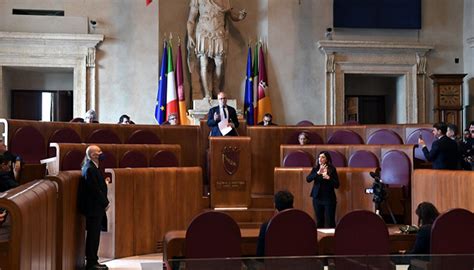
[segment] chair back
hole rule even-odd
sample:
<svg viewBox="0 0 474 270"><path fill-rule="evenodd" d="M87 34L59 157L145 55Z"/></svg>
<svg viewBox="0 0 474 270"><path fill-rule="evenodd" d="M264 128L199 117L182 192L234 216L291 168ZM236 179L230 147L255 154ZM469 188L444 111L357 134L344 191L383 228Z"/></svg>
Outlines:
<svg viewBox="0 0 474 270"><path fill-rule="evenodd" d="M283 167L312 167L314 163L313 157L308 153L302 150L297 150L286 155L283 160Z"/></svg>
<svg viewBox="0 0 474 270"><path fill-rule="evenodd" d="M150 167L179 167L179 161L175 154L169 151L165 150L161 150L161 151L156 152L152 157L150 161Z"/></svg>
<svg viewBox="0 0 474 270"><path fill-rule="evenodd" d="M411 186L410 185L411 169L411 162L408 156L404 153L400 151L396 150L391 150L386 153L382 158L381 171L381 178L385 184L394 185L399 185L407 187Z"/></svg>
<svg viewBox="0 0 474 270"><path fill-rule="evenodd" d="M17 129L14 134L10 142L9 146L9 150L13 153L21 157L25 163L39 164L41 159L43 159L47 156L47 152L43 135L35 128L31 126L24 126Z"/></svg>
<svg viewBox="0 0 474 270"><path fill-rule="evenodd" d="M433 135L431 130L426 128L421 128L415 130L408 135L406 140L406 144L413 144L417 145L418 143L418 139L420 134L425 142L429 150L430 149L432 144L435 139ZM415 147L414 157L415 159L423 161L427 161L422 151L422 147L417 147L416 149Z"/></svg>
<svg viewBox="0 0 474 270"><path fill-rule="evenodd" d="M330 150L328 151L330 155L332 160L332 164L336 167L346 167L347 165L345 156L341 153L337 151Z"/></svg>
<svg viewBox="0 0 474 270"><path fill-rule="evenodd" d="M348 167L359 168L375 168L379 167L379 162L377 156L373 153L369 151L363 150L359 150L355 152L349 157L348 166Z"/></svg>
<svg viewBox="0 0 474 270"><path fill-rule="evenodd" d="M57 130L50 136L48 144L49 145L54 142L55 143L81 143L81 139L77 132L74 130L70 128L64 127L66 128L61 128ZM54 157L56 153L55 148L51 147L49 147L48 154L49 157Z"/></svg>
<svg viewBox="0 0 474 270"><path fill-rule="evenodd" d="M355 132L351 130L338 130L331 134L330 136L327 143L330 144L364 144L364 142L362 138Z"/></svg>
<svg viewBox="0 0 474 270"><path fill-rule="evenodd" d="M89 136L86 140L87 143L109 144L121 144L121 142L119 138L116 133L111 130L107 129L95 129Z"/></svg>
<svg viewBox="0 0 474 270"><path fill-rule="evenodd" d="M313 122L312 122L308 120L303 120L301 121L300 121L295 125L300 126L312 126L314 125Z"/></svg>
<svg viewBox="0 0 474 270"><path fill-rule="evenodd" d="M148 130L136 130L130 135L126 141L127 144L160 144L161 142L158 136L154 133Z"/></svg>
<svg viewBox="0 0 474 270"><path fill-rule="evenodd" d="M474 269L474 246L474 214L466 209L457 208L448 211L440 215L435 221L432 226L430 244L431 254L457 254L450 256L439 256L433 257L431 261L432 269ZM464 256L462 254L470 254Z"/></svg>
<svg viewBox="0 0 474 270"><path fill-rule="evenodd" d="M80 170L81 168L81 164L85 156L85 151L73 150L71 150L66 153L62 159L61 164L60 171L76 170Z"/></svg>
<svg viewBox="0 0 474 270"><path fill-rule="evenodd" d="M83 118L79 117L77 117L72 119L68 122L83 123L85 122Z"/></svg>
<svg viewBox="0 0 474 270"><path fill-rule="evenodd" d="M385 129L381 129L372 133L367 140L367 144L403 144L403 141L399 135L395 132L391 130Z"/></svg>
<svg viewBox="0 0 474 270"><path fill-rule="evenodd" d="M119 162L119 168L143 168L148 167L148 162L146 156L142 153L138 151L134 150L130 150L125 153L122 157Z"/></svg>
<svg viewBox="0 0 474 270"><path fill-rule="evenodd" d="M296 131L291 133L286 142L288 144L299 144L298 137L300 133L304 132L307 134L309 141L308 145L309 144L324 144L324 141L319 134L305 130L299 130L301 131Z"/></svg>

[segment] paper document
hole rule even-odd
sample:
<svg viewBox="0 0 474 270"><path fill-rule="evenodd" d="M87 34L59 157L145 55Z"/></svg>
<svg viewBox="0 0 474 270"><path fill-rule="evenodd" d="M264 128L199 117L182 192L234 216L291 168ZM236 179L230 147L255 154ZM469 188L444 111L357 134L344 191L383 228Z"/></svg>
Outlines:
<svg viewBox="0 0 474 270"><path fill-rule="evenodd" d="M228 120L226 119L224 119L218 123L218 126L220 131L222 135L223 136L224 136L229 133L232 129L232 127L228 126Z"/></svg>
<svg viewBox="0 0 474 270"><path fill-rule="evenodd" d="M331 234L331 233L333 234L335 233L335 229L333 228L329 228L331 229L317 229L317 231L322 233Z"/></svg>

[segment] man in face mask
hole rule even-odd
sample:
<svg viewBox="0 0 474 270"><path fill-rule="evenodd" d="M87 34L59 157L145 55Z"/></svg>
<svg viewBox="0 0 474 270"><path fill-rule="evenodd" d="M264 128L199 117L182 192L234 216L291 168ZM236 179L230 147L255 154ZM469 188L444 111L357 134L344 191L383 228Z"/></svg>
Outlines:
<svg viewBox="0 0 474 270"><path fill-rule="evenodd" d="M0 154L0 192L4 192L10 189L18 186L19 184L14 178L11 172L9 163L10 161L4 155Z"/></svg>
<svg viewBox="0 0 474 270"><path fill-rule="evenodd" d="M91 269L108 269L106 265L99 264L97 255L100 239L100 235L103 219L106 218L106 211L109 206L109 201L107 198L107 187L105 179L99 169L99 162L104 159L104 155L99 147L95 145L92 145L87 148L82 168L82 176L79 184L78 193L78 205L79 211L86 217L86 228L87 232L86 241L86 258L87 262L86 266L86 270Z"/></svg>

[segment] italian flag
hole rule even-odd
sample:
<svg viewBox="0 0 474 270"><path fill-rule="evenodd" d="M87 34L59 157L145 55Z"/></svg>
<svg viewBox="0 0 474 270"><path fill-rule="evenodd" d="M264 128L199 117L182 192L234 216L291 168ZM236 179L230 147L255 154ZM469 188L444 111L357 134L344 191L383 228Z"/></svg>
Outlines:
<svg viewBox="0 0 474 270"><path fill-rule="evenodd" d="M168 47L168 56L167 61L168 59L167 74L167 97L166 114L167 118L168 118L170 114L174 114L178 117L177 118L179 124L178 105L177 93L176 89L175 74L173 66L172 48L170 43Z"/></svg>

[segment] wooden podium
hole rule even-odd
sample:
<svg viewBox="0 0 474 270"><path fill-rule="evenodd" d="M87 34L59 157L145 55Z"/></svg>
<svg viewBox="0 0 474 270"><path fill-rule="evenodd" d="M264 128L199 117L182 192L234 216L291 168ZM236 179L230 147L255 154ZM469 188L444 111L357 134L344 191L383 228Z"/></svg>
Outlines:
<svg viewBox="0 0 474 270"><path fill-rule="evenodd" d="M210 137L210 149L209 153L210 173L211 208L223 208L246 207L250 206L251 167L250 137Z"/></svg>

